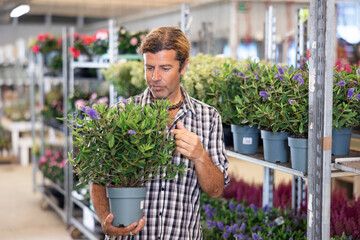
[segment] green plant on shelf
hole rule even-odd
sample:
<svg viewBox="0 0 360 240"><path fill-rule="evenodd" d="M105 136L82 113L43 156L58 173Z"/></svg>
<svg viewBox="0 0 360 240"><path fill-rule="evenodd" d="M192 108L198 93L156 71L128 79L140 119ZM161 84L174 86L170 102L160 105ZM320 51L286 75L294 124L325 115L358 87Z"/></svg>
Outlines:
<svg viewBox="0 0 360 240"><path fill-rule="evenodd" d="M120 60L116 63L110 64L109 68L101 70L106 80L109 84L113 84L116 89L118 95L127 98L139 94L146 89L146 85L143 62L139 61L124 61L126 62Z"/></svg>
<svg viewBox="0 0 360 240"><path fill-rule="evenodd" d="M79 109L86 117L80 117L79 111L73 115L69 114L66 124L72 131L74 144L79 154L69 153L68 160L82 183L92 182L96 182L102 185L107 185L127 187L138 187L143 186L148 181L158 179L173 179L178 173L181 178L184 170L183 163L176 164L171 162L172 154L175 149L175 143L166 132L167 122L170 121L167 111L169 105L169 101L157 101L151 105L140 106L124 100L124 101L111 108L107 108L105 104L101 104L95 105L91 108L87 106Z"/></svg>

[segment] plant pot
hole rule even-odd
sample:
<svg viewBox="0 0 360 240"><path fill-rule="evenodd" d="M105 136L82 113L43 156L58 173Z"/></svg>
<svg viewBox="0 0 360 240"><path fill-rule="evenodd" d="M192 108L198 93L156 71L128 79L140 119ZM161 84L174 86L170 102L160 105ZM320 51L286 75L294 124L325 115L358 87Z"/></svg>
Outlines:
<svg viewBox="0 0 360 240"><path fill-rule="evenodd" d="M337 130L334 128L333 127L332 134L333 141L332 144L332 154L335 156L349 155L350 151L350 145L352 130L354 130L350 127L343 127L338 130Z"/></svg>
<svg viewBox="0 0 360 240"><path fill-rule="evenodd" d="M232 134L230 126L226 124L223 124L224 141L225 146L228 147L232 147L233 145L233 134Z"/></svg>
<svg viewBox="0 0 360 240"><path fill-rule="evenodd" d="M128 188L124 188L106 187L106 192L109 199L110 211L114 216L114 221L113 219L112 225L117 227L122 226L128 226L134 222L138 222L143 216L144 200L146 196L146 187Z"/></svg>
<svg viewBox="0 0 360 240"><path fill-rule="evenodd" d="M261 138L263 139L264 157L265 160L270 162L279 163L284 163L289 161L289 156L288 137L290 133L288 132L282 132L274 133L270 131L261 130Z"/></svg>
<svg viewBox="0 0 360 240"><path fill-rule="evenodd" d="M258 127L243 126L235 125L231 124L231 130L233 134L234 150L239 153L244 154L254 154L257 152L259 139L259 131Z"/></svg>
<svg viewBox="0 0 360 240"><path fill-rule="evenodd" d="M298 138L288 137L288 146L290 147L291 163L292 169L294 169L302 172L306 174L307 174L308 166L308 140L305 138Z"/></svg>

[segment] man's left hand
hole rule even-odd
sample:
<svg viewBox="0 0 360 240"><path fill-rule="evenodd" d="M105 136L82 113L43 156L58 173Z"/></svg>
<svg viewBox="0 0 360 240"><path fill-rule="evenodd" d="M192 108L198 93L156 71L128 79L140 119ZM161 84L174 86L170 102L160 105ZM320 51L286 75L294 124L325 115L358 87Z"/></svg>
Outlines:
<svg viewBox="0 0 360 240"><path fill-rule="evenodd" d="M176 143L177 151L194 162L201 161L206 154L205 150L201 144L198 136L194 133L187 130L179 120L177 123L177 129L176 129L171 130L171 132L174 136Z"/></svg>

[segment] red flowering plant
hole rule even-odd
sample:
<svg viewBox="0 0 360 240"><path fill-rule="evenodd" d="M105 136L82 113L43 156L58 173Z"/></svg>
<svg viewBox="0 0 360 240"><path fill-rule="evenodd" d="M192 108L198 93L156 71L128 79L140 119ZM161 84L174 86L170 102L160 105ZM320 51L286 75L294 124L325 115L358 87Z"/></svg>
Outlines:
<svg viewBox="0 0 360 240"><path fill-rule="evenodd" d="M38 164L39 169L41 170L44 176L54 182L64 183L64 167L66 163L66 160L62 151L55 151L45 150L45 156L40 157L40 161Z"/></svg>
<svg viewBox="0 0 360 240"><path fill-rule="evenodd" d="M60 51L61 49L61 38L57 38L53 35L48 33L43 33L45 34L40 34L36 37L37 38L31 42L33 43L30 43L30 47L33 53L38 53L47 54L53 51Z"/></svg>
<svg viewBox="0 0 360 240"><path fill-rule="evenodd" d="M80 34L76 33L74 35L74 45L70 47L69 46L69 51L76 60L80 55L81 54L85 55L89 57L92 55L91 46L94 40L92 36L87 35L83 34L84 35L78 35Z"/></svg>
<svg viewBox="0 0 360 240"><path fill-rule="evenodd" d="M108 30L101 29L97 31L93 36L92 48L91 51L93 55L102 55L106 53L108 49L109 41L109 35Z"/></svg>

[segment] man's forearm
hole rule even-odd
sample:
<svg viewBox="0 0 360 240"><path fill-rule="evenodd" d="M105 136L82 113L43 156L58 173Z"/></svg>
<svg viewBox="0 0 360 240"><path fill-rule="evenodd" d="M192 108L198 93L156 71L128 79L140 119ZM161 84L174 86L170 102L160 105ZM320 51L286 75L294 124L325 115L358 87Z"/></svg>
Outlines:
<svg viewBox="0 0 360 240"><path fill-rule="evenodd" d="M214 164L211 160L207 153L205 153L205 154L200 161L196 161L195 164L195 168L197 175L199 183L203 191L209 195L211 197L216 198L221 196L223 192L224 188L224 176L219 169Z"/></svg>
<svg viewBox="0 0 360 240"><path fill-rule="evenodd" d="M93 183L92 185L91 183L90 190L91 200L94 207L94 209L99 219L101 224L103 224L106 218L110 212L109 203L108 199L106 196L106 188L103 186L98 185Z"/></svg>

